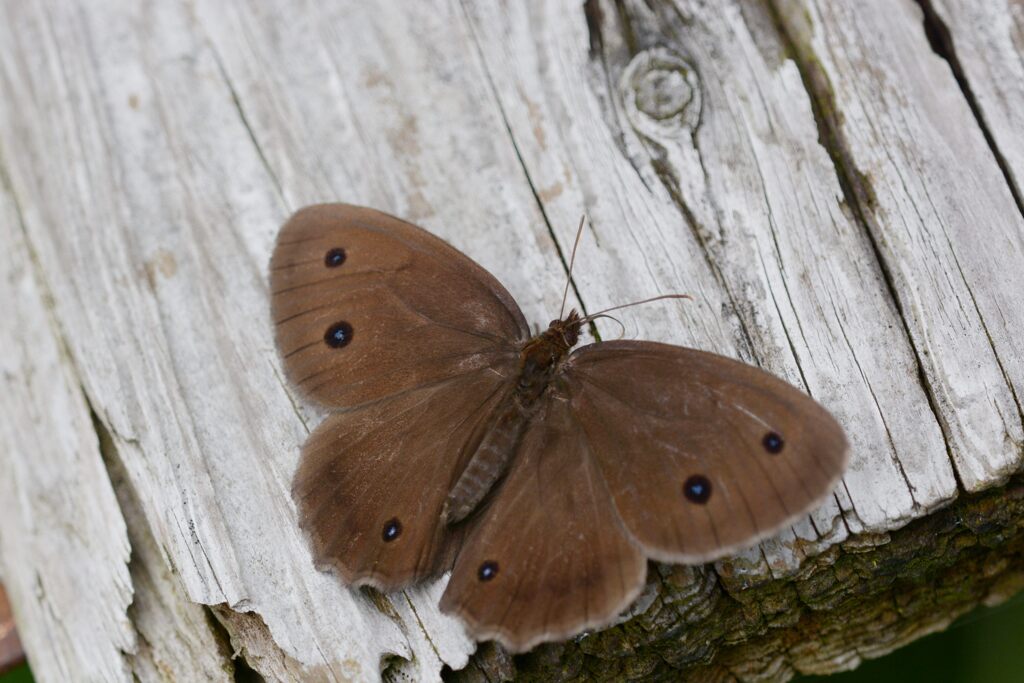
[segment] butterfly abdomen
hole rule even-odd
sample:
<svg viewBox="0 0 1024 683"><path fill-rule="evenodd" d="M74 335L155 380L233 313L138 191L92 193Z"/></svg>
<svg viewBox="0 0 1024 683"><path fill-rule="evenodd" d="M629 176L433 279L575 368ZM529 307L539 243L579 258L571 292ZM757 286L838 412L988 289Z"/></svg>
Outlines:
<svg viewBox="0 0 1024 683"><path fill-rule="evenodd" d="M488 493L507 471L528 423L528 416L511 394L496 412L497 416L447 497L442 514L443 520L448 524L455 524L473 512Z"/></svg>
<svg viewBox="0 0 1024 683"><path fill-rule="evenodd" d="M549 385L557 369L578 337L579 319L577 312L573 310L566 319L553 321L547 330L526 343L520 353L520 362L514 391L496 412L496 417L463 471L447 496L442 516L446 523L455 524L470 515L507 471L532 415Z"/></svg>

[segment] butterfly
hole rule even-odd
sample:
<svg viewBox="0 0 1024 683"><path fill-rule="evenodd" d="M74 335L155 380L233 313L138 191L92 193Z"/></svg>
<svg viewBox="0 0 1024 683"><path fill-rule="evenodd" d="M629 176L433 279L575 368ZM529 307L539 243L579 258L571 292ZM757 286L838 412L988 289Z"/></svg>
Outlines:
<svg viewBox="0 0 1024 683"><path fill-rule="evenodd" d="M648 560L690 564L710 562L777 532L822 502L845 470L848 443L841 427L823 407L793 386L756 367L708 352L647 341L619 340L576 346L587 319L573 310L534 335L513 298L490 273L443 240L410 223L372 209L342 204L324 204L302 208L282 226L270 264L272 316L286 376L303 396L331 410L304 445L291 491L317 566L335 571L346 584L395 591L451 571L439 607L461 619L474 639L499 641L513 653L609 624L637 597L645 583Z"/></svg>

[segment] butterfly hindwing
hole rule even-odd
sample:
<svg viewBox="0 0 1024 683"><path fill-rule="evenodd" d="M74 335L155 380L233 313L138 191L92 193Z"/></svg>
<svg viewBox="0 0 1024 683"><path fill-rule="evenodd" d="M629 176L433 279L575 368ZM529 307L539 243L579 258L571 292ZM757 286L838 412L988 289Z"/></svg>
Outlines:
<svg viewBox="0 0 1024 683"><path fill-rule="evenodd" d="M848 448L842 429L827 411L800 390L757 367L698 350L642 341L616 341L589 345L575 351L563 367L562 382L600 472L622 520L647 556L661 561L695 563L713 560L762 539L802 516L827 496L844 471Z"/></svg>
<svg viewBox="0 0 1024 683"><path fill-rule="evenodd" d="M644 584L647 560L625 531L579 427L564 400L547 400L532 418L507 477L475 519L456 560L449 583L440 603L443 611L460 616L476 639L497 639L513 652L523 651L540 642L564 639L584 629L606 625L634 600Z"/></svg>
<svg viewBox="0 0 1024 683"><path fill-rule="evenodd" d="M446 495L480 439L495 409L507 397L509 386L503 378L484 370L328 416L307 440L293 484L293 496L298 507L300 523L310 539L317 564L334 568L347 584L368 584L384 590L396 590L448 570L462 531L445 526L439 518Z"/></svg>

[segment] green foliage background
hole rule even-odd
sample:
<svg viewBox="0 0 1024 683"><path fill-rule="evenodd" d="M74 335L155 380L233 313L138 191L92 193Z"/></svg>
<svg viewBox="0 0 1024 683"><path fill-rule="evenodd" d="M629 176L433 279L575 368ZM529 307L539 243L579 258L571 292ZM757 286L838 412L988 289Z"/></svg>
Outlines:
<svg viewBox="0 0 1024 683"><path fill-rule="evenodd" d="M883 658L867 661L854 671L828 676L809 676L796 679L798 683L1024 683L1024 593L995 608L979 608L957 621L948 630L924 638Z"/></svg>
<svg viewBox="0 0 1024 683"><path fill-rule="evenodd" d="M26 666L22 666L4 675L0 676L0 683L30 683L34 680L27 665Z"/></svg>

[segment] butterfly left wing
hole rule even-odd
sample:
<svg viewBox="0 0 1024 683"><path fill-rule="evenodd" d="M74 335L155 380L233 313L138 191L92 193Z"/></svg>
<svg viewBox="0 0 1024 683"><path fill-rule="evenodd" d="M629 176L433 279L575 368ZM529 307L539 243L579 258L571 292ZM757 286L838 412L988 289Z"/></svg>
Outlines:
<svg viewBox="0 0 1024 683"><path fill-rule="evenodd" d="M306 442L292 488L301 526L308 535L317 565L333 567L347 584L370 585L383 590L396 590L448 570L462 532L442 523L441 512L447 494L480 441L497 407L506 399L512 384L488 368L415 389L365 405L329 415Z"/></svg>
<svg viewBox="0 0 1024 683"><path fill-rule="evenodd" d="M607 625L636 598L643 586L647 562L622 525L581 432L565 401L550 397L533 417L508 475L483 510L477 512L457 558L441 604L442 611L460 616L475 640L497 639L513 652L522 652L541 642L565 639L585 629Z"/></svg>
<svg viewBox="0 0 1024 683"><path fill-rule="evenodd" d="M271 307L285 374L303 395L331 408L348 408L491 366L515 364L519 345L529 337L529 329L514 299L490 273L443 240L410 223L369 208L340 204L307 206L294 214L280 230L270 265Z"/></svg>
<svg viewBox="0 0 1024 683"><path fill-rule="evenodd" d="M569 357L557 382L566 395L621 519L648 558L685 564L711 561L771 535L811 510L828 496L843 473L847 460L847 442L841 427L823 407L795 387L758 368L722 356L686 348L644 341L614 341L581 347Z"/></svg>

